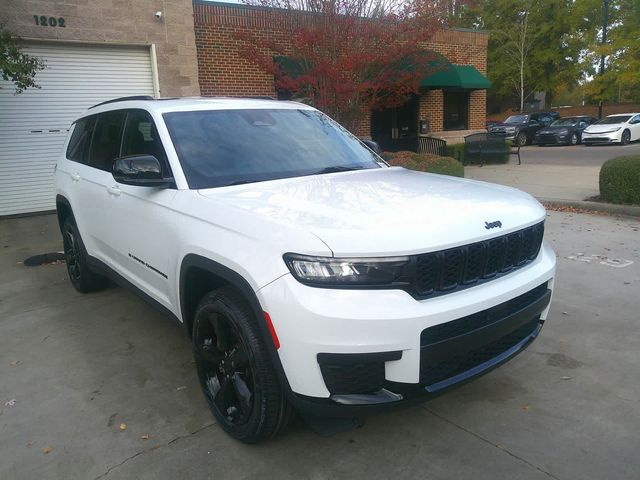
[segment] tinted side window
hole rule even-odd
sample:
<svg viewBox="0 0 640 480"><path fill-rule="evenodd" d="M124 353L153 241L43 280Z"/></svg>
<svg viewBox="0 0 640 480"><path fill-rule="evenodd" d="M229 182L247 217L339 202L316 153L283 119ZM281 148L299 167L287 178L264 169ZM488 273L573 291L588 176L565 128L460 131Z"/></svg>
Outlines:
<svg viewBox="0 0 640 480"><path fill-rule="evenodd" d="M131 110L128 112L123 139L121 156L136 155L151 155L156 157L162 165L166 163L166 156L156 128L151 116L146 110Z"/></svg>
<svg viewBox="0 0 640 480"><path fill-rule="evenodd" d="M114 111L97 115L90 151L88 164L93 167L110 172L112 166L113 160L119 156L121 139L121 134L125 113L124 111Z"/></svg>
<svg viewBox="0 0 640 480"><path fill-rule="evenodd" d="M91 138L95 121L95 117L87 117L76 121L67 149L66 154L67 159L85 164L88 157L88 150L91 142Z"/></svg>

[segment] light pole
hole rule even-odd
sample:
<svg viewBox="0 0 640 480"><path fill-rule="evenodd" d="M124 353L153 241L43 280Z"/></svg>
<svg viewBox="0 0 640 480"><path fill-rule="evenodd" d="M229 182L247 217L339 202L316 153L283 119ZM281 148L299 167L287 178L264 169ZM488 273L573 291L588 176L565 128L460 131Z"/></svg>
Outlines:
<svg viewBox="0 0 640 480"><path fill-rule="evenodd" d="M602 43L603 47L606 43L607 39L608 17L608 13L609 5L610 0L603 0L603 16ZM603 76L605 69L605 57L604 52L601 56L600 64L599 75ZM602 117L602 101L600 99L598 109L598 118L601 119Z"/></svg>

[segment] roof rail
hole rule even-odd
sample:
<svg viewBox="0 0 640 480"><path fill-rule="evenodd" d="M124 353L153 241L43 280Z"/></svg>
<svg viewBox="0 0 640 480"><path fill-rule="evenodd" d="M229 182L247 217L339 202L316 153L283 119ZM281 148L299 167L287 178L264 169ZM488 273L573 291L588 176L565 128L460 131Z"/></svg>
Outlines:
<svg viewBox="0 0 640 480"><path fill-rule="evenodd" d="M134 96L122 97L109 100L99 103L88 108L90 109L103 105L113 103L124 101L143 100L155 100L155 98L151 96L145 95L141 95L137 96Z"/></svg>

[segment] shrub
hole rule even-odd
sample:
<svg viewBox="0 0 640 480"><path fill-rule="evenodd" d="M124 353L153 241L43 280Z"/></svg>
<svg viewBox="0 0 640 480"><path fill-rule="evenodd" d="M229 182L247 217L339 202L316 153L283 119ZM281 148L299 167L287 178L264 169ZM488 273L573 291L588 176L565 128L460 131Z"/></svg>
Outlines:
<svg viewBox="0 0 640 480"><path fill-rule="evenodd" d="M394 166L400 166L409 169L426 172L462 177L464 176L464 169L461 163L454 158L427 154L418 154L414 152L406 151L398 152L385 152L382 157L390 164Z"/></svg>
<svg viewBox="0 0 640 480"><path fill-rule="evenodd" d="M619 203L640 204L640 155L617 157L605 162L601 168L599 177L600 195L600 200L615 203Z"/></svg>
<svg viewBox="0 0 640 480"><path fill-rule="evenodd" d="M464 165L479 163L476 157L465 162L464 143L447 145L447 155L454 158ZM493 155L483 155L484 164L504 164L509 161L510 155L508 153L500 155L497 154ZM506 140L506 143L510 148L511 144L511 140Z"/></svg>

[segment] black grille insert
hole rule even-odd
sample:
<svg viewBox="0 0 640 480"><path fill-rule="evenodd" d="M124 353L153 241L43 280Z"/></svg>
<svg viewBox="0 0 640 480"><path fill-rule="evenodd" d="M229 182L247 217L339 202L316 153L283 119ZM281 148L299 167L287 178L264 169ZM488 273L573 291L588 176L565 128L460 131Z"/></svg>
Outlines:
<svg viewBox="0 0 640 480"><path fill-rule="evenodd" d="M448 322L425 329L421 334L421 348L420 383L426 385L437 383L460 374L494 358L520 342L536 330L539 324L539 313L548 302L548 285L545 283L515 298L491 308ZM540 306L523 325L495 340L468 351L464 349L465 337L484 330L497 328L513 315L522 315L528 306L531 310L536 302ZM451 353L435 361L430 357L436 349L444 344Z"/></svg>
<svg viewBox="0 0 640 480"><path fill-rule="evenodd" d="M468 287L522 267L534 260L538 255L542 242L544 231L544 222L538 224L519 231L484 241L442 251L423 254L415 256L415 274L412 284L416 295L422 298L447 293L454 290Z"/></svg>

